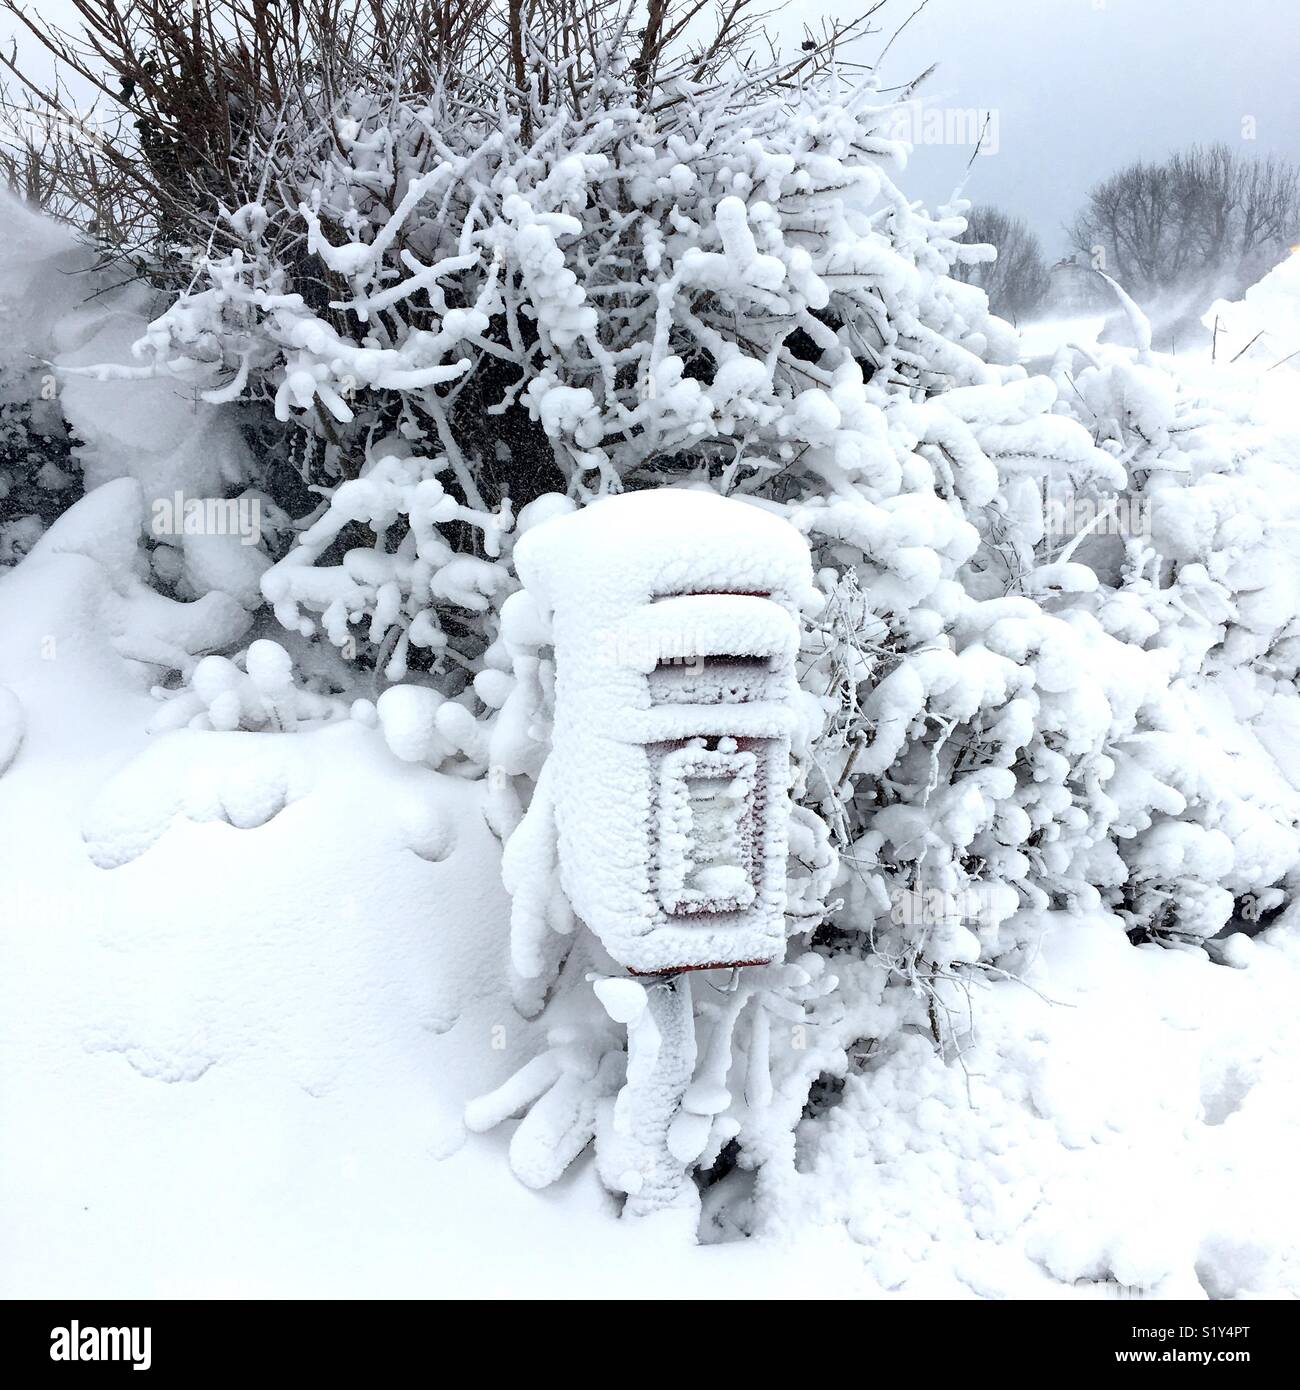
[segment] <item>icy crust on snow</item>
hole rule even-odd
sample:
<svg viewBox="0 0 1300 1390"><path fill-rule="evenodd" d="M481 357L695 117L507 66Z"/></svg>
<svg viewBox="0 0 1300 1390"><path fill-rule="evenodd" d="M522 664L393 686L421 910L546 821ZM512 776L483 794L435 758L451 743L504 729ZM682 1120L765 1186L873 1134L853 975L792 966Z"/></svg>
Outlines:
<svg viewBox="0 0 1300 1390"><path fill-rule="evenodd" d="M756 506L704 492L664 489L613 497L530 528L515 545L515 561L526 591L512 605L532 603L555 648L555 718L548 772L506 857L507 885L518 895L516 964L523 975L537 974L535 900L557 874L568 903L619 962L640 973L731 962L772 960L783 950L790 741L799 717L795 668L801 608L815 601L807 543L784 519Z"/></svg>

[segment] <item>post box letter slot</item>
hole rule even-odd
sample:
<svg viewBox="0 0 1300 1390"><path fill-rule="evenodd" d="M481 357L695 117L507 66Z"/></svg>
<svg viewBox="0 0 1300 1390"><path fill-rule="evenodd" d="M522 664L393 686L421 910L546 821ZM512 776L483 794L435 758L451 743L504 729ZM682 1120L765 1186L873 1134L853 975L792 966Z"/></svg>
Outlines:
<svg viewBox="0 0 1300 1390"><path fill-rule="evenodd" d="M650 675L649 684L652 705L684 704L691 705L744 704L775 697L778 681L773 672L771 658L764 656L730 655L694 655L662 661Z"/></svg>

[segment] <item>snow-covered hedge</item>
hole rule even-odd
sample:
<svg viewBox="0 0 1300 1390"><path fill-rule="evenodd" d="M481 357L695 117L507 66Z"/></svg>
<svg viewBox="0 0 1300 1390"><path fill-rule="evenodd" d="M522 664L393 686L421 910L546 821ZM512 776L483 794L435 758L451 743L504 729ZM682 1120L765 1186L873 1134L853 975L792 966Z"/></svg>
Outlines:
<svg viewBox="0 0 1300 1390"><path fill-rule="evenodd" d="M575 102L559 83L528 101L469 102L443 86L413 97L383 88L345 92L319 128L294 134L293 174L225 217L240 249L200 260L194 287L152 324L127 375L176 373L220 411L251 397L302 434L301 474L321 499L260 585L293 650L337 649L335 699L297 685L279 647L201 662L164 722L273 731L351 710L404 759L485 778L487 812L512 861L542 868L516 892L520 1008L545 1014L550 1047L470 1115L476 1128L525 1111L511 1157L526 1182L550 1182L610 1123L625 1064L625 1033L590 987L611 969L552 891L553 832L535 788L544 773L555 670L547 629L515 602L514 539L559 512L622 489L705 488L778 512L807 537L821 598L799 665L814 734L797 754L787 962L747 971L731 992L697 991L698 1093L709 1098L681 1164L700 1174L717 1229L751 1228L774 1213L796 1172L796 1133L872 1041L915 1029L956 1051L969 1028L961 1000L985 972L1015 972L1034 948L1045 909L1121 911L1135 938L1195 943L1215 935L1245 897L1266 910L1288 898L1297 870L1297 796L1250 722L1295 687L1297 622L1291 515L1269 503L1286 462L1253 442L1244 421L1189 394L1149 351L1059 357L1048 375L1030 375L981 291L950 278L964 227L960 206L932 218L903 196L887 101L833 73L776 91L716 81L648 87L615 38ZM1094 530L1061 537L1048 525L1054 497L1094 513ZM1106 515L1150 518L1114 536ZM616 1164L601 1163L610 1186L627 1190Z"/></svg>

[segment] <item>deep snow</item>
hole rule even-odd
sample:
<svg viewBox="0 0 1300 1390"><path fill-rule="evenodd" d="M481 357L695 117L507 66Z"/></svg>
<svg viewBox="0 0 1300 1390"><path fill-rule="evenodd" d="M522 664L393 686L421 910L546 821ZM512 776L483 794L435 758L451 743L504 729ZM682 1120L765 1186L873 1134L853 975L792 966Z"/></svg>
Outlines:
<svg viewBox="0 0 1300 1390"><path fill-rule="evenodd" d="M174 605L133 577L122 528L172 470L148 465L193 441L196 405L174 386L136 383L138 410L117 410L122 386L72 378L64 407L84 423L117 422L86 481L93 490L0 585L0 1290L8 1296L365 1295L751 1296L1252 1296L1300 1294L1300 1226L1291 1173L1300 1120L1294 1077L1300 1050L1300 926L1284 921L1250 940L1239 933L1204 950L1130 946L1115 917L1057 915L1020 980L994 975L945 1000L953 1043L942 1056L926 1033L896 1032L895 1006L881 990L879 1049L865 1043L838 1103L800 1131L799 1173L764 1237L692 1246L673 1225L621 1219L586 1157L545 1193L521 1186L504 1158L510 1130L468 1133L464 1105L504 1082L541 1047L540 1028L517 1013L510 990L508 904L483 786L420 766L438 732L429 710L381 700L373 719L338 716L296 733L167 727L143 661L163 650L186 661L249 622L239 602ZM124 351L142 324L127 301L76 316L60 341L38 345L74 365ZM1295 428L1290 369L1243 381L1261 418L1278 430ZM1288 707L1266 721L1272 759L1300 783L1300 722ZM221 571L234 593L247 578L237 547L192 544L184 552L196 575ZM19 253L65 269L73 253L58 241ZM1225 756L1260 756L1249 730ZM1054 333L1042 330L1029 350L1050 356ZM220 472L220 449L186 464ZM127 453L143 492L112 465ZM214 700L232 688L212 666Z"/></svg>
<svg viewBox="0 0 1300 1390"><path fill-rule="evenodd" d="M517 1184L502 1156L506 1135L468 1136L460 1119L463 1102L505 1078L534 1045L504 986L508 907L475 787L391 756L379 732L346 720L305 734L145 733L156 707L102 622L103 578L85 556L38 553L0 582L0 678L27 712L24 742L0 786L0 1113L0 1237L5 1295L413 1295L708 1296L722 1284L737 1296L1105 1296L1128 1286L1158 1295L1256 1295L1300 1292L1290 1157L1300 1133L1293 1060L1300 1052L1300 943L1292 927L1234 939L1228 969L1199 952L1130 947L1114 919L1058 920L1025 981L992 980L968 1001L975 1029L945 1062L927 1038L911 1035L861 1066L817 1141L806 1144L796 1202L773 1238L695 1247L651 1222L620 1221L587 1162L543 1195ZM294 796L263 823L240 830L240 750L250 738L278 742ZM161 818L170 824L144 852L112 869L96 868L88 849ZM166 798L178 777L213 818L192 820ZM153 763L170 773L133 779L129 769Z"/></svg>

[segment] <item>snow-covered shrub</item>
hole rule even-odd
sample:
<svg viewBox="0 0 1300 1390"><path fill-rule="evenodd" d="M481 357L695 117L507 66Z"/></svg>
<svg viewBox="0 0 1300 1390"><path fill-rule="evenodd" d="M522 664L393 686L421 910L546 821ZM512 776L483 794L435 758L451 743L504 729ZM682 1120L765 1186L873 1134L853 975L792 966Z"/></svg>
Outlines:
<svg viewBox="0 0 1300 1390"><path fill-rule="evenodd" d="M188 689L159 692L169 702L150 725L154 732L183 727L202 729L288 732L302 723L341 717L349 711L346 704L305 687L296 679L291 655L279 644L265 638L251 643L240 664L220 655L207 655L192 669Z"/></svg>
<svg viewBox="0 0 1300 1390"><path fill-rule="evenodd" d="M477 616L486 615L511 584L502 560L502 536L513 524L508 500L494 514L467 507L445 488L437 475L448 471L446 460L415 456L399 440L392 453L383 451L361 478L345 481L334 490L324 513L300 534L290 553L264 577L262 588L283 626L312 637L320 628L336 647L356 649L364 643L365 665L379 668L390 681L405 677L412 647L436 658L450 645L444 614L460 610L460 655L475 657L474 638L463 631ZM483 556L456 551L444 528L475 529L482 537ZM341 549L340 533L363 525L370 529L372 544ZM352 625L368 619L359 639ZM338 563L321 563L331 553Z"/></svg>
<svg viewBox="0 0 1300 1390"><path fill-rule="evenodd" d="M451 549L478 562L448 586L480 610L487 564L502 558L476 520L557 490L583 500L610 490L691 477L730 491L795 495L811 480L820 489L897 468L882 433L857 400L863 371L922 394L977 368L981 356L1009 352L1006 333L965 290L976 324L925 285L946 264L928 239L960 234L960 221L938 228L913 214L888 177L901 151L882 134L889 115L870 90L812 83L792 102L762 78L692 84L679 71L661 80L662 107L643 94L618 12L586 100L575 102L567 82L545 83L546 52L527 102L502 91L498 109L471 108L441 85L417 99L374 88L344 93L332 114L339 139L297 131L290 138L297 202L270 196L228 212L221 231L243 243L227 255L203 260L196 287L156 322L137 350L154 370L206 371L208 400L264 399L308 436L303 475L321 487L392 475L394 454L428 460L410 482L446 487ZM325 625L337 647L357 638L350 624L367 623L374 659L395 622L401 651L441 648L438 596L422 573L390 617L390 588L361 579ZM296 615L293 586L320 584L294 554L267 581L267 595ZM323 533L316 521L303 541L318 553L338 532L357 495L346 483ZM400 553L411 524L404 520L368 549ZM295 258L280 253L291 231Z"/></svg>
<svg viewBox="0 0 1300 1390"><path fill-rule="evenodd" d="M301 478L322 497L260 586L295 643L329 647L357 672L354 709L400 758L486 778L489 820L506 842L504 874L531 946L516 955L518 1006L542 1017L550 1046L468 1115L475 1129L527 1111L510 1146L516 1172L535 1186L555 1179L595 1136L601 1174L613 1190L631 1192L621 1108L629 1033L645 1042L656 1012L646 988L611 971L559 887L547 758L556 666L544 617L524 601L512 563L514 538L558 513L617 491L651 487L706 488L777 511L807 537L823 608L812 620L800 667L814 735L795 754L786 960L694 984L690 1082L669 1151L705 1190L710 1228L735 1232L772 1220L796 1176L798 1128L876 1041L918 1030L951 1056L970 1027L955 1004L985 972L1015 972L1034 946L1044 910L1120 909L1136 936L1197 941L1219 930L1240 894L1279 891L1293 872L1295 794L1216 724L1222 703L1268 695L1202 679L1223 653L1267 680L1292 681L1293 613L1264 595L1248 553L1258 536L1233 500L1267 484L1239 422L1189 403L1150 353L1108 353L1031 378L982 291L948 274L968 254L960 205L932 218L903 196L888 104L872 87L823 71L752 75L641 63L628 7L613 4L588 56L558 58L553 34L521 47L516 81L491 80L472 102L452 81L406 90L378 74L333 92L314 120L275 135L277 176L223 218L191 290L153 323L139 347L140 371L196 381L217 410L252 399L301 436ZM273 729L332 715L255 644L242 660L199 663L174 717L220 729ZM1152 535L1057 537L1046 521L1057 495L1097 510L1149 503Z"/></svg>
<svg viewBox="0 0 1300 1390"><path fill-rule="evenodd" d="M1060 406L1088 424L1129 480L1115 504L1133 524L1124 539L1081 536L1076 552L1101 582L1073 600L1131 653L1157 658L1166 673L1121 749L1111 751L1118 768L1107 790L1121 808L1114 829L1106 904L1118 907L1135 931L1205 939L1223 928L1243 901L1275 908L1286 896L1282 884L1300 872L1297 839L1300 811L1294 788L1261 753L1257 738L1269 739L1278 703L1294 698L1300 653L1300 593L1293 558L1299 515L1293 502L1295 441L1264 435L1231 381L1190 373L1150 354L1102 347L1090 360L1076 348L1059 354L1052 373L1064 387Z"/></svg>

